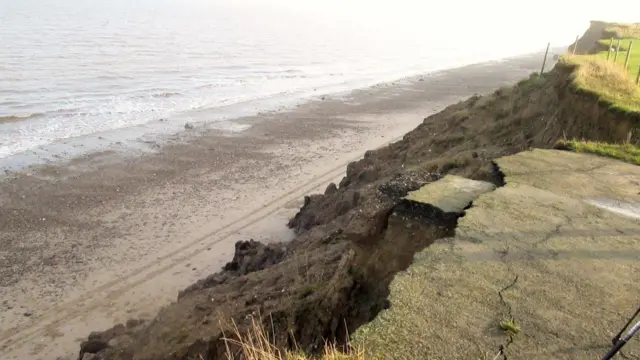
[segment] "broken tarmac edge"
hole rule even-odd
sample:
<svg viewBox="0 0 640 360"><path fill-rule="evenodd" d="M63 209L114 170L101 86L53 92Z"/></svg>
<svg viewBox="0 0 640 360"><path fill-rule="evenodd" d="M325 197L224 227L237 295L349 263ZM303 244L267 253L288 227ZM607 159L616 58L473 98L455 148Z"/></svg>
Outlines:
<svg viewBox="0 0 640 360"><path fill-rule="evenodd" d="M439 209L446 213L461 213L474 200L483 194L494 190L496 186L488 182L472 180L463 177L452 175L447 175L439 180L425 185L415 191L410 192L405 198L406 200L430 205Z"/></svg>
<svg viewBox="0 0 640 360"><path fill-rule="evenodd" d="M454 237L437 240L434 244L415 254L414 261L407 270L396 275L390 286L389 308L380 312L374 320L358 329L352 336L353 344L363 346L369 357L379 359L495 359L598 358L608 349L611 332L616 332L636 305L634 296L640 289L630 274L640 269L632 254L640 254L640 221L592 205L589 200L593 195L640 204L639 183L640 167L611 159L563 151L535 149L495 160L498 168L505 176L506 186L482 192L483 183L450 175L409 194L405 200L425 203L451 211L464 211L467 200L474 203L459 220ZM522 326L522 334L511 334L500 327L502 321L513 321ZM630 344L628 352L640 352L638 344ZM599 310L585 317L584 309Z"/></svg>

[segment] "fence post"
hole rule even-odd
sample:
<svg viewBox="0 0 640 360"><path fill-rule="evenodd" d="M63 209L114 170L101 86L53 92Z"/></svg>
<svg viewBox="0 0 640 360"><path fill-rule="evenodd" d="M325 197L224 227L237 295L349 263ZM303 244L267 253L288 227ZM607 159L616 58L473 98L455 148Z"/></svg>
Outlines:
<svg viewBox="0 0 640 360"><path fill-rule="evenodd" d="M626 57L624 67L625 65L625 69L627 69L630 56L632 50L633 42L632 40L631 40L628 47Z"/></svg>
<svg viewBox="0 0 640 360"><path fill-rule="evenodd" d="M575 55L577 47L578 47L579 35L578 36L577 34L576 39L574 43L573 52L572 50L572 55Z"/></svg>
<svg viewBox="0 0 640 360"><path fill-rule="evenodd" d="M618 56L621 43L621 39L618 39L616 51L614 58L614 62L618 62L617 61Z"/></svg>
<svg viewBox="0 0 640 360"><path fill-rule="evenodd" d="M541 75L543 74L546 62L549 49L550 45L550 42L548 42L545 53L544 57L540 74Z"/></svg>
<svg viewBox="0 0 640 360"><path fill-rule="evenodd" d="M613 47L613 43L614 39L613 36L610 40L609 46L607 52L607 61L611 60L610 59L611 50Z"/></svg>

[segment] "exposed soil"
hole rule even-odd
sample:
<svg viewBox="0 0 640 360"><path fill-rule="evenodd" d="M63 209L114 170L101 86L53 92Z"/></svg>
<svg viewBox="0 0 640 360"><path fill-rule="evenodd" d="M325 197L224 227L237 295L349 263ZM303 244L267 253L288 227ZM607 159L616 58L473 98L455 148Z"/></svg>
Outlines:
<svg viewBox="0 0 640 360"><path fill-rule="evenodd" d="M374 318L387 305L388 287L393 276L411 263L414 254L437 239L452 235L459 214L446 214L437 209L413 205L401 199L407 193L446 174L454 174L502 185L502 177L495 169L493 159L535 147L550 148L562 137L612 141L625 141L629 130L639 127L636 120L609 112L592 98L576 92L570 84L571 69L559 65L544 76L534 75L512 87L504 87L487 96L474 96L429 117L401 140L383 148L367 152L363 159L348 165L346 175L338 185L330 184L324 193L306 197L302 208L288 224L298 235L292 243L265 246L251 241L238 243L233 261L221 271L185 289L177 301L163 309L152 322L131 326L120 325L105 332L92 334L82 347L80 358L87 352L96 354L99 359L222 359L226 350L223 338L233 336L233 323L243 333L253 318L259 318L270 332L275 345L286 347L299 346L302 350L313 352L321 348L325 340L343 342L351 331Z"/></svg>
<svg viewBox="0 0 640 360"><path fill-rule="evenodd" d="M579 39L577 43L573 43L569 48L568 51L575 54L579 55L590 54L599 51L604 50L608 50L606 46L603 46L597 42L604 37L603 35L607 26L607 23L600 21L591 21L590 26L583 36Z"/></svg>

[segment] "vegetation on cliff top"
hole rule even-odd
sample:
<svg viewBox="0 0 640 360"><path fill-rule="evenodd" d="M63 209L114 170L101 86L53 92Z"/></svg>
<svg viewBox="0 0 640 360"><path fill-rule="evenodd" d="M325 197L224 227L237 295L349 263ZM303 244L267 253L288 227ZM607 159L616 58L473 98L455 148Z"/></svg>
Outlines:
<svg viewBox="0 0 640 360"><path fill-rule="evenodd" d="M640 147L634 145L630 143L618 144L612 144L603 142L585 141L579 141L573 140L571 141L563 141L559 142L558 147L584 153L589 153L614 158L638 165L640 165Z"/></svg>
<svg viewBox="0 0 640 360"><path fill-rule="evenodd" d="M603 38L599 42L603 50L594 54L582 55L566 55L561 60L568 64L576 67L573 76L573 80L576 87L581 90L596 94L603 101L610 104L611 108L627 112L640 112L640 87L637 83L638 69L640 65L640 28L638 24L625 25L621 24L613 24L602 33ZM615 53L610 52L609 45L612 37L616 39L613 44L617 48L617 39L621 40L620 52L616 58ZM623 65L630 50L628 67ZM635 46L630 45L633 41Z"/></svg>
<svg viewBox="0 0 640 360"><path fill-rule="evenodd" d="M566 55L561 59L566 63L575 67L572 77L573 83L578 89L595 94L612 108L620 111L640 113L640 85L637 81L640 77L640 23L635 24L609 24L602 33L602 39L598 40L599 49L604 49L593 54L581 55ZM589 153L613 158L640 165L640 148L630 142L631 134L626 142L617 144L593 141L561 140L556 147L579 152ZM612 49L620 50L616 58L616 53ZM629 56L627 66L623 65Z"/></svg>
<svg viewBox="0 0 640 360"><path fill-rule="evenodd" d="M640 23L635 24L612 24L606 28L603 34L603 39L599 43L604 50L596 53L597 57L603 60L613 61L616 54L611 52L610 45L615 49L618 45L618 40L620 40L620 52L618 56L617 62L623 65L630 50L629 61L626 69L631 75L633 80L635 80L640 70ZM614 40L612 44L612 39Z"/></svg>
<svg viewBox="0 0 640 360"><path fill-rule="evenodd" d="M577 88L589 92L594 93L602 100L610 104L611 108L627 112L640 112L640 87L636 85L624 68L616 64L597 58L586 56L572 56L564 58L567 62L576 66L573 76L574 83Z"/></svg>
<svg viewBox="0 0 640 360"><path fill-rule="evenodd" d="M605 30L605 35L620 38L627 38L631 37L636 38L640 38L640 23L630 24L623 24L611 23Z"/></svg>

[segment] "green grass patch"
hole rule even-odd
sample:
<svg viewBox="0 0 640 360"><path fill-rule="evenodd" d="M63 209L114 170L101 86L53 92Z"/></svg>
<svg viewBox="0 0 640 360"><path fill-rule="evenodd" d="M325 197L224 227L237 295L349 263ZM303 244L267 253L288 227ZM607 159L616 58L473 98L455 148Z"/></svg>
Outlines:
<svg viewBox="0 0 640 360"><path fill-rule="evenodd" d="M577 67L573 73L573 81L577 88L595 94L602 100L610 104L611 107L626 112L640 112L640 88L621 65L603 60L597 56L590 55L572 56L569 55L561 57L561 61ZM638 46L640 49L640 41L638 41Z"/></svg>
<svg viewBox="0 0 640 360"><path fill-rule="evenodd" d="M578 152L585 153L589 153L598 155L617 159L638 165L640 165L640 147L630 143L620 144L616 144L588 141L581 141L574 140L570 141L560 141L556 147L564 148Z"/></svg>
<svg viewBox="0 0 640 360"><path fill-rule="evenodd" d="M521 332L521 328L519 324L512 319L510 320L504 320L500 322L500 329L507 333L509 335L514 336L520 333Z"/></svg>
<svg viewBox="0 0 640 360"><path fill-rule="evenodd" d="M620 38L620 50L617 59L615 59L615 52L611 52L607 50L598 52L596 57L603 60L616 63L623 67L625 63L627 55L629 52L629 48L631 48L629 56L629 60L626 69L634 82L639 72L640 64L640 35L638 38L630 37ZM600 45L604 45L607 49L611 41L606 39L598 41ZM613 42L612 48L616 49L618 41L616 38Z"/></svg>
<svg viewBox="0 0 640 360"><path fill-rule="evenodd" d="M640 86L636 81L640 72L640 24L609 24L604 33L603 38L598 41L600 51L594 54L582 55L564 55L560 60L576 67L573 76L573 81L577 88L597 95L600 99L609 104L612 108L628 112L640 112ZM618 48L618 40L620 40L620 48L617 58L615 52L610 51L610 44L613 49ZM625 67L626 56L629 56L627 66Z"/></svg>
<svg viewBox="0 0 640 360"><path fill-rule="evenodd" d="M599 47L599 48L604 49L608 49L611 47L615 50L618 46L618 42L616 38L612 43L610 39L602 39L598 41ZM619 51L627 51L628 47L631 43L628 41L622 41L621 39ZM605 58L609 57L610 61L614 56L615 54L613 53L608 56L607 57L607 52L606 50L602 50L597 53L605 56L603 57ZM620 60L620 56L619 54L619 58Z"/></svg>

